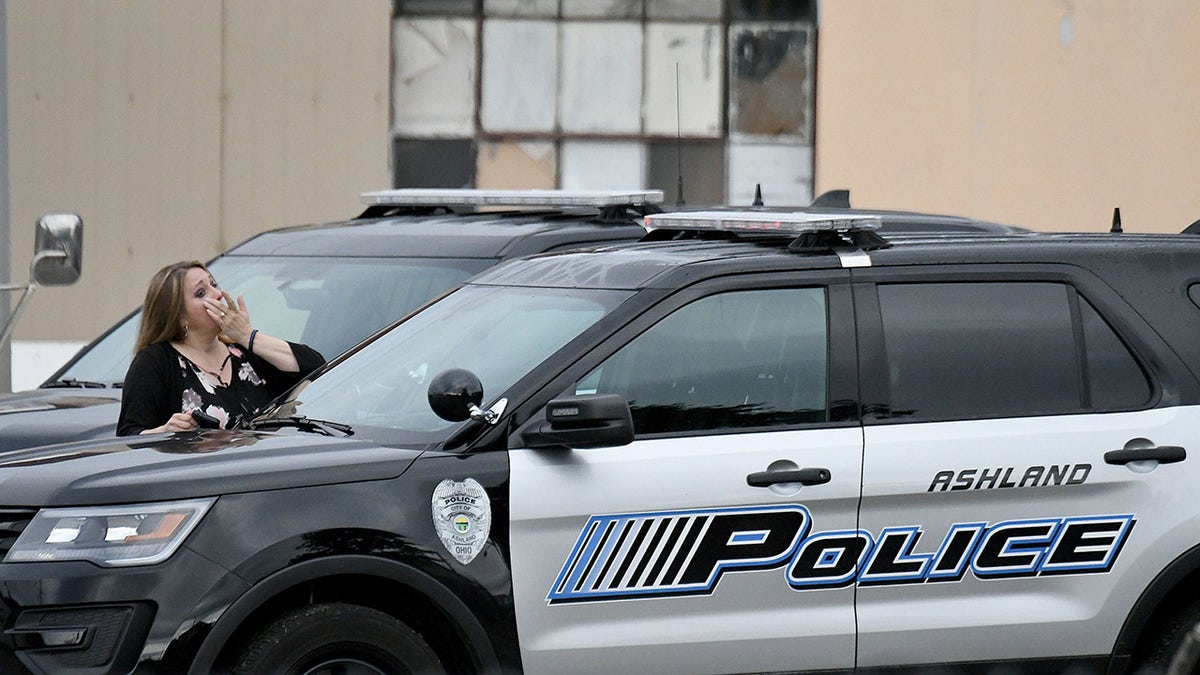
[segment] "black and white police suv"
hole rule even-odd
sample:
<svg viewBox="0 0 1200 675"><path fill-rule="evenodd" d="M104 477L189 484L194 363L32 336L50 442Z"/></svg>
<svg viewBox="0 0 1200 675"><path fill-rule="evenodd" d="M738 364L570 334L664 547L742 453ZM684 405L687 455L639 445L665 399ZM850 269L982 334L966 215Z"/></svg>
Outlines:
<svg viewBox="0 0 1200 675"><path fill-rule="evenodd" d="M563 248L636 240L646 234L640 218L660 210L661 190L501 190L401 189L362 193L363 214L343 222L276 229L257 234L208 263L218 282L233 294L245 296L256 326L271 334L311 345L330 359L479 271L506 259ZM129 315L85 347L37 389L0 396L0 451L51 443L112 436L115 432L122 383L131 360L141 311Z"/></svg>
<svg viewBox="0 0 1200 675"><path fill-rule="evenodd" d="M1200 421L1200 238L1186 235L880 234L877 218L725 212L648 215L646 242L530 257L498 265L342 356L246 428L71 444L1 454L0 669L53 673L594 672L748 672L813 671L1116 673L1162 670L1200 614L1200 509L1195 502Z"/></svg>

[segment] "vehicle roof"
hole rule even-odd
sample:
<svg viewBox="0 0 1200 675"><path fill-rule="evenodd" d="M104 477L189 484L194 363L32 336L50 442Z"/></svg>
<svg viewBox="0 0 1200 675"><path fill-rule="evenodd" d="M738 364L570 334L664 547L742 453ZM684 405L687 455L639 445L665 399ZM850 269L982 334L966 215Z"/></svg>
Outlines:
<svg viewBox="0 0 1200 675"><path fill-rule="evenodd" d="M596 208L583 208L500 211L473 213L423 212L277 229L262 233L231 249L226 255L252 256L267 255L377 257L421 257L498 258L515 257L581 243L635 239L646 232L636 221L602 222Z"/></svg>
<svg viewBox="0 0 1200 675"><path fill-rule="evenodd" d="M475 277L474 284L593 287L635 290L652 286L676 287L682 284L677 276L665 281L665 273L684 267L693 278L739 273L841 268L841 259L831 251L793 252L786 247L793 237L762 236L720 240L694 239L626 244L575 252L542 255L500 265ZM1200 277L1200 245L1200 237L1189 235L1164 235L1032 233L998 234L958 233L884 234L891 247L869 251L871 267L951 264L1008 263L1014 264L1067 263L1095 270L1108 269L1108 277L1158 273L1171 269Z"/></svg>
<svg viewBox="0 0 1200 675"><path fill-rule="evenodd" d="M384 217L361 217L351 220L276 229L258 234L228 251L226 255L263 256L436 257L505 259L549 251L559 248L630 240L641 237L646 231L640 222L641 211L629 211L616 221L595 206L564 208L532 208L474 212L469 209L403 209ZM945 232L983 232L1001 233L1028 232L1022 228L958 216L882 210L784 206L755 208L726 206L713 207L689 206L684 210L725 210L879 216L886 231L899 232L934 230Z"/></svg>

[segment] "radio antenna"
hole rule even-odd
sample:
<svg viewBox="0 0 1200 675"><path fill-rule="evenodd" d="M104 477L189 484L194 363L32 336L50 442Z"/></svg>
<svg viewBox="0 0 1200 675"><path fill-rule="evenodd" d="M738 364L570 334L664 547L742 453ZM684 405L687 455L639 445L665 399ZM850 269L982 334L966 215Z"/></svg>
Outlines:
<svg viewBox="0 0 1200 675"><path fill-rule="evenodd" d="M684 206L684 201L683 180L682 161L681 157L682 153L680 99L680 89L679 62L676 62L675 67L676 101L677 133L677 145L676 149L677 159L677 195L676 206Z"/></svg>

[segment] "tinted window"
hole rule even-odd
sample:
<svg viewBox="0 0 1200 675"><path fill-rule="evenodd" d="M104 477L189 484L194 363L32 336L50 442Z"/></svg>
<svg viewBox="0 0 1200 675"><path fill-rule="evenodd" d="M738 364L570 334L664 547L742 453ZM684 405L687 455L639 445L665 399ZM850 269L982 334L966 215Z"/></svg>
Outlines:
<svg viewBox="0 0 1200 675"><path fill-rule="evenodd" d="M821 289L774 289L724 293L703 298L676 311L630 342L580 382L576 392L620 393L629 401L637 434L786 425L826 421L827 340L825 292Z"/></svg>
<svg viewBox="0 0 1200 675"><path fill-rule="evenodd" d="M952 283L881 285L879 291L891 397L890 416L914 419L961 419L1034 415L1133 407L1147 400L1151 388L1136 361L1105 321L1068 286L1052 283Z"/></svg>
<svg viewBox="0 0 1200 675"><path fill-rule="evenodd" d="M1137 361L1114 331L1092 306L1081 298L1079 303L1082 327L1087 356L1086 377L1091 408L1101 410L1126 409L1138 407L1146 403L1152 394L1151 384Z"/></svg>

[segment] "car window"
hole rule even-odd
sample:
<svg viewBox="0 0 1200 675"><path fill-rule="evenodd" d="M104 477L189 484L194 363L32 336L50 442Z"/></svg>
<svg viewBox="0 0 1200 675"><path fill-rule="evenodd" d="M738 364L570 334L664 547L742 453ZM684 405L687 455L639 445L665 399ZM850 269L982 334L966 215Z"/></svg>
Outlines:
<svg viewBox="0 0 1200 675"><path fill-rule="evenodd" d="M1024 416L1136 407L1146 402L1152 389L1135 357L1095 309L1066 284L1016 281L1010 283L940 283L879 285L879 295L891 399L889 416L925 420L943 420Z"/></svg>
<svg viewBox="0 0 1200 675"><path fill-rule="evenodd" d="M330 360L370 335L491 264L487 259L436 259L226 256L211 263L210 269L220 285L234 295L244 295L254 326L270 335L310 345ZM60 377L99 382L122 382L131 359L141 315L138 311L78 358Z"/></svg>
<svg viewBox="0 0 1200 675"><path fill-rule="evenodd" d="M485 405L489 405L536 366L600 319L631 295L629 291L468 285L449 294L350 355L336 367L316 378L273 414L297 415L352 424L358 433L367 427L389 432L388 437L399 443L438 441L453 424L435 415L428 402L429 382L440 372L453 368L469 369L482 382Z"/></svg>
<svg viewBox="0 0 1200 675"><path fill-rule="evenodd" d="M822 288L799 288L728 292L706 297L673 312L619 350L576 384L576 393L617 393L629 402L637 434L648 434L774 426L827 421L827 344L826 295Z"/></svg>

